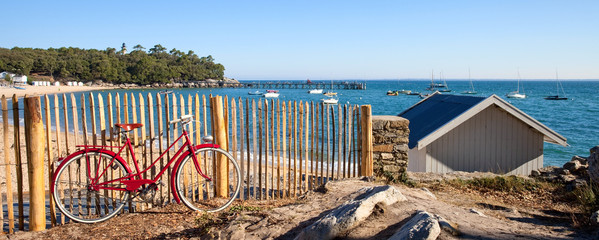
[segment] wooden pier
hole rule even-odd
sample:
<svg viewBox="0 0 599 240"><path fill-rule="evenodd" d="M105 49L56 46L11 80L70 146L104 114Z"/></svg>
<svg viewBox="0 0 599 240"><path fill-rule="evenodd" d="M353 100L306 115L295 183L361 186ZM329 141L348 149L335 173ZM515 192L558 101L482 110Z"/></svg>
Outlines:
<svg viewBox="0 0 599 240"><path fill-rule="evenodd" d="M255 82L242 82L238 83L220 82L183 82L182 84L186 87L196 87L219 88L250 88L273 89L330 89L353 90L366 90L366 83L362 82L352 81L343 81L333 82L333 83L324 81L320 82L313 82L309 83L305 82L297 82L273 81L265 82L257 81Z"/></svg>

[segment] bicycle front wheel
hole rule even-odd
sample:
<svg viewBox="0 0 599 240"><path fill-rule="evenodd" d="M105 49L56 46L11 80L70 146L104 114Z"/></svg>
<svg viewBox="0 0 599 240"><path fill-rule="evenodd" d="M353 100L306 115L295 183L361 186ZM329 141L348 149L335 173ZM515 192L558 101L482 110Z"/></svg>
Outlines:
<svg viewBox="0 0 599 240"><path fill-rule="evenodd" d="M127 176L131 173L123 165L123 164L112 156L102 152L93 151L86 153L82 153L72 158L61 168L55 174L54 189L53 194L56 205L63 214L74 221L85 223L97 223L108 219L116 215L125 205L129 197L129 193L126 191L105 189L105 188L122 189L126 187L118 181L102 185L104 189L95 190L92 186L92 182L101 183L105 183L111 180Z"/></svg>
<svg viewBox="0 0 599 240"><path fill-rule="evenodd" d="M198 162L197 166L191 156L187 156L179 165L175 179L175 187L181 201L188 207L196 211L215 212L223 210L233 202L239 192L241 184L241 176L238 164L230 153L218 148L203 148L195 151ZM201 170L206 177L200 174L197 167Z"/></svg>

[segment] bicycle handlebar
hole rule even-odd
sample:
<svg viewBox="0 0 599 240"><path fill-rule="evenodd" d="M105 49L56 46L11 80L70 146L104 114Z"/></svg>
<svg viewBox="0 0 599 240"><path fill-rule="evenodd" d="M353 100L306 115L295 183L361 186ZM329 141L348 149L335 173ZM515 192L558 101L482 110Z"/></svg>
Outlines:
<svg viewBox="0 0 599 240"><path fill-rule="evenodd" d="M182 117L178 119L172 120L168 123L173 124L184 121L185 122L191 121L193 119L193 115L183 115Z"/></svg>

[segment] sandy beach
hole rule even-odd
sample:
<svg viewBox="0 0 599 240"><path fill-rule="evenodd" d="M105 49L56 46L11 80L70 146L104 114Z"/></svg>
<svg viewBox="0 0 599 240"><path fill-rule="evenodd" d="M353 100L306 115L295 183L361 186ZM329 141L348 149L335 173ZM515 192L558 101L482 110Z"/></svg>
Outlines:
<svg viewBox="0 0 599 240"><path fill-rule="evenodd" d="M111 89L114 87L87 86L23 86L24 90L14 88L10 87L0 87L0 96L4 95L8 98L12 97L14 93L18 97L22 97L26 95L33 95L58 94L76 92L92 91L96 90Z"/></svg>

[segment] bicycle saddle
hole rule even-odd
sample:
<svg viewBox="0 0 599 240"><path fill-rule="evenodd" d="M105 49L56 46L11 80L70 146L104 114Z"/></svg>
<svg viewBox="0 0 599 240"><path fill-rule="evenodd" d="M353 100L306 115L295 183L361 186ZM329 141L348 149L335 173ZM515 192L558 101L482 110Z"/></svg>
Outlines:
<svg viewBox="0 0 599 240"><path fill-rule="evenodd" d="M126 131L130 131L132 130L140 127L144 125L140 123L133 123L131 124L115 124L115 126L119 127Z"/></svg>

